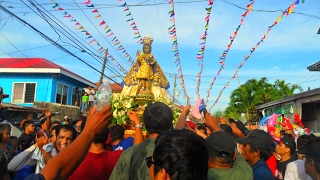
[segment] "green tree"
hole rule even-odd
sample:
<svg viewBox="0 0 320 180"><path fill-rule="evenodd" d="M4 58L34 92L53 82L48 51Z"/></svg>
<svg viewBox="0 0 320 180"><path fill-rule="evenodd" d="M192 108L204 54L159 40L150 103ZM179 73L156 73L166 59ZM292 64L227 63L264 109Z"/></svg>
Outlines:
<svg viewBox="0 0 320 180"><path fill-rule="evenodd" d="M247 82L231 92L230 99L230 105L226 108L225 113L226 117L230 117L236 119L238 119L241 113L245 113L246 119L249 121L258 121L261 117L260 113L256 110L256 106L269 102L293 95L296 90L302 91L301 86L293 84L287 83L283 80L276 80L273 85L269 83L267 78L265 77L259 80L255 79L249 79Z"/></svg>
<svg viewBox="0 0 320 180"><path fill-rule="evenodd" d="M213 113L213 117L214 116L217 118L219 118L224 115L224 112L221 110L217 110Z"/></svg>

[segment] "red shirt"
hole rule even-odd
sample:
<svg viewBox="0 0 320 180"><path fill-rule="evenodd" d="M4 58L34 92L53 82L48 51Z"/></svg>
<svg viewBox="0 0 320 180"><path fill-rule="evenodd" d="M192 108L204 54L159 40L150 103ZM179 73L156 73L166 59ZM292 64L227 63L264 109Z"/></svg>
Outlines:
<svg viewBox="0 0 320 180"><path fill-rule="evenodd" d="M68 179L69 180L82 180L80 179L87 180L87 179L104 180L109 179L109 175L110 176L113 169L123 151L122 150L118 150L116 151L103 151L103 152L99 154L95 154L90 152L88 152L85 158L79 166L72 174Z"/></svg>
<svg viewBox="0 0 320 180"><path fill-rule="evenodd" d="M266 162L267 165L271 171L274 176L275 174L276 167L277 165L277 161L274 155L271 155L270 157Z"/></svg>

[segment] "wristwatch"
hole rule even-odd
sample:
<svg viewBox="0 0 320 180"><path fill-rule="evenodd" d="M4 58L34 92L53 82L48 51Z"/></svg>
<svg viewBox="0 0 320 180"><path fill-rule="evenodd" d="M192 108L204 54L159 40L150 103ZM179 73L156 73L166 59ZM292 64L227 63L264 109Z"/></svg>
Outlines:
<svg viewBox="0 0 320 180"><path fill-rule="evenodd" d="M135 128L142 128L142 124L135 124Z"/></svg>

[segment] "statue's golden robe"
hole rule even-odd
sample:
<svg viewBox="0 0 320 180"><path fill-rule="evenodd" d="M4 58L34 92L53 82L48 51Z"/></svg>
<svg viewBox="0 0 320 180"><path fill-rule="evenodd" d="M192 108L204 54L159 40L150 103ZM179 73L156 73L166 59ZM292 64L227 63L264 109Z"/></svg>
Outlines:
<svg viewBox="0 0 320 180"><path fill-rule="evenodd" d="M140 54L139 50L137 53L137 59L135 63L133 65L130 70L126 75L124 79L124 86L122 91L122 95L129 95L134 96L138 93L141 88L141 84L142 80L148 81L147 82L147 88L153 93L154 97L156 97L167 98L165 89L169 87L169 83L158 63L156 61L154 57L151 53L146 54L144 53Z"/></svg>

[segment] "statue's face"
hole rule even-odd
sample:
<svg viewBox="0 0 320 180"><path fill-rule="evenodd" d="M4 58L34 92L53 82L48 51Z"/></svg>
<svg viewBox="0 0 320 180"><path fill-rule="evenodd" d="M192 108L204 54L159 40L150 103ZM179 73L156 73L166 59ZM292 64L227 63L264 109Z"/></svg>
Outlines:
<svg viewBox="0 0 320 180"><path fill-rule="evenodd" d="M143 48L143 52L147 54L151 52L151 46L149 45L144 45Z"/></svg>

